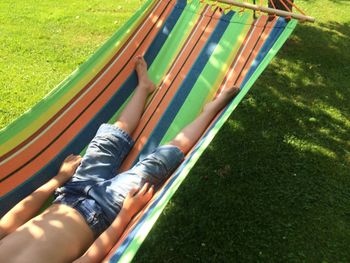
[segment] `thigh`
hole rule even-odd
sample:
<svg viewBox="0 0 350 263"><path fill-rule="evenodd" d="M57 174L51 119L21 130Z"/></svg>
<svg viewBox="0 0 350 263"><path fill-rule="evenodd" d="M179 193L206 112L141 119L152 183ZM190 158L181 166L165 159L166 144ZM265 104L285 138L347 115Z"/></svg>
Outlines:
<svg viewBox="0 0 350 263"><path fill-rule="evenodd" d="M160 186L172 173L180 164L184 158L183 152L177 147L173 145L165 145L157 148L150 154L136 164L132 169L132 171L139 175L146 182L148 182L156 188Z"/></svg>
<svg viewBox="0 0 350 263"><path fill-rule="evenodd" d="M171 174L183 160L184 156L180 149L172 145L167 145L157 148L155 151L139 162L131 169L118 175L111 179L95 185L88 191L88 195L97 201L107 216L109 220L113 220L120 210L124 200L129 192L133 189L142 187L147 182L154 186L156 188L160 186Z"/></svg>
<svg viewBox="0 0 350 263"><path fill-rule="evenodd" d="M66 191L74 189L79 192L84 191L87 187L92 185L95 183L99 183L109 179L115 176L122 162L127 154L128 154L134 143L131 137L123 130L111 124L102 124L96 135L90 143L82 160L73 177L62 188Z"/></svg>
<svg viewBox="0 0 350 263"><path fill-rule="evenodd" d="M130 191L141 186L143 181L141 177L136 174L131 170L129 170L101 183L97 183L88 190L87 195L91 198L95 200L101 207L109 222L113 221L121 209L125 198Z"/></svg>

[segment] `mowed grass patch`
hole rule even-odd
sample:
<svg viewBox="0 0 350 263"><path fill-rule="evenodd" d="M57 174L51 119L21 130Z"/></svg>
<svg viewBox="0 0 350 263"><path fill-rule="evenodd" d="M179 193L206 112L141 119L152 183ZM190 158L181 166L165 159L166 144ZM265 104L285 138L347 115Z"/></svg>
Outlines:
<svg viewBox="0 0 350 263"><path fill-rule="evenodd" d="M125 1L69 1L65 0L59 1L0 1L0 98L0 129L3 128L33 106L64 79L90 56L127 20L144 1L135 0Z"/></svg>

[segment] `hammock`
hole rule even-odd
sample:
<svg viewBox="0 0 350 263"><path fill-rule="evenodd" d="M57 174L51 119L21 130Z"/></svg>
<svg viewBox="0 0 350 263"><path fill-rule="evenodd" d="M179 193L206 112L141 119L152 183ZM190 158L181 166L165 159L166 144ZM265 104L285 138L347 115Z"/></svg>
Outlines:
<svg viewBox="0 0 350 263"><path fill-rule="evenodd" d="M296 20L287 21L279 16L269 20L267 15L262 15L255 19L251 12L223 12L222 8L208 5L197 0L190 2L183 0L148 0L121 29L117 32L82 65L33 108L0 132L0 215L3 215L18 202L56 174L61 163L67 155L82 153L101 123L114 121L132 95L137 83L133 58L139 54L143 54L149 66L149 76L159 88L149 100L139 125L133 136L137 143L123 163L122 170L128 169L142 156L151 152L154 148L171 140L178 132L198 115L204 103L210 100L221 90L234 84L240 87L241 91L229 105L217 115L198 142L188 154L183 162L149 203L129 225L122 237L104 261L130 261L169 200L218 131L289 36L297 24Z"/></svg>

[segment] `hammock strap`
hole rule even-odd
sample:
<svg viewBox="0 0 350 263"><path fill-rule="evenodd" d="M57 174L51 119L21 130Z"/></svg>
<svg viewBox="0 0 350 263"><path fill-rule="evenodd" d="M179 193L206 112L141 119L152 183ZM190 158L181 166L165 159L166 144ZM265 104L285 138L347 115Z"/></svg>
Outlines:
<svg viewBox="0 0 350 263"><path fill-rule="evenodd" d="M302 11L299 7L290 0L285 0L302 14L305 15L306 15L306 13Z"/></svg>
<svg viewBox="0 0 350 263"><path fill-rule="evenodd" d="M284 1L285 0L279 0L286 9L288 12L292 12L292 11Z"/></svg>
<svg viewBox="0 0 350 263"><path fill-rule="evenodd" d="M269 0L273 8L276 9L276 7L274 3L274 0ZM270 16L274 17L277 15L275 14L269 14Z"/></svg>

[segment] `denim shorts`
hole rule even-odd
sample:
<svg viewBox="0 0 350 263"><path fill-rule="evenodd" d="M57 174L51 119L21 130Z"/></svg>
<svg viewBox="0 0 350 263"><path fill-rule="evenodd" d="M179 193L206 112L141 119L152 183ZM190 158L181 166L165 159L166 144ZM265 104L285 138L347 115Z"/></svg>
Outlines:
<svg viewBox="0 0 350 263"><path fill-rule="evenodd" d="M157 189L172 173L179 165L183 161L184 155L180 149L172 145L166 145L158 147L150 154L137 163L129 170L118 174L118 170L126 156L130 151L134 144L133 140L128 133L114 125L108 124L102 124L96 135L90 143L80 165L71 179L62 186L56 190L54 203L58 203L65 204L74 208L81 213L94 233L95 237L99 236L113 221L116 217L121 209L125 198L131 189L141 187L144 183L148 182Z"/></svg>

